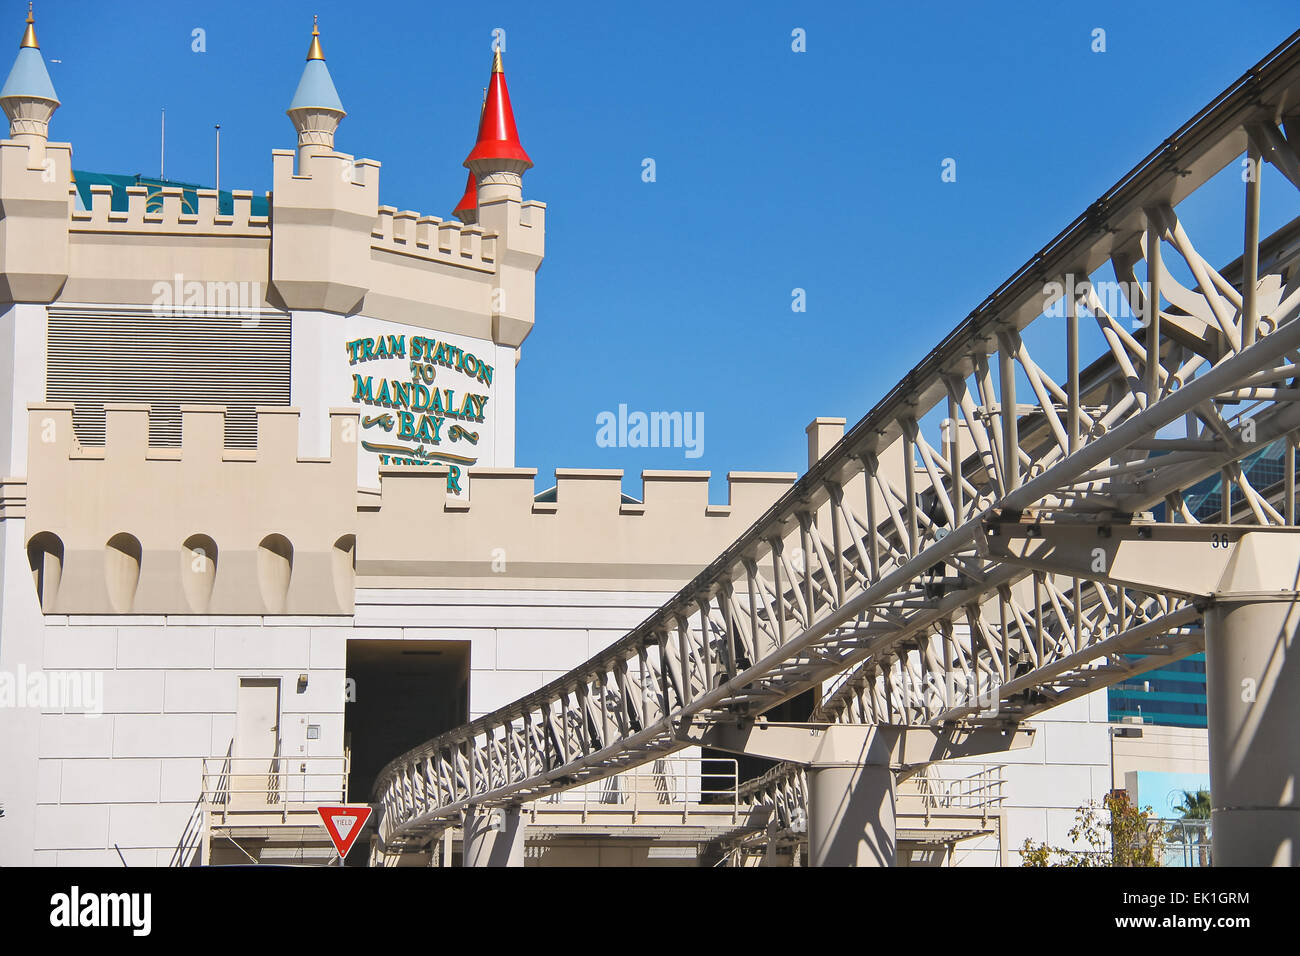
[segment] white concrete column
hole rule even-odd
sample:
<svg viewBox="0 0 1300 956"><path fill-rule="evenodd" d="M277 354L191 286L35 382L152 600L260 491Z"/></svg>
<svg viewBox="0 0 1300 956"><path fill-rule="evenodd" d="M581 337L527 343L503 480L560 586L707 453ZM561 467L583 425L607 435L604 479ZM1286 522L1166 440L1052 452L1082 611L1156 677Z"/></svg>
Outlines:
<svg viewBox="0 0 1300 956"><path fill-rule="evenodd" d="M896 864L896 825L895 820L896 774L886 765L814 765L807 770L810 865L816 867L888 867Z"/></svg>
<svg viewBox="0 0 1300 956"><path fill-rule="evenodd" d="M493 809L472 808L467 812L464 833L464 866L469 867L520 867L524 865L526 827L519 807Z"/></svg>
<svg viewBox="0 0 1300 956"><path fill-rule="evenodd" d="M0 464L6 476L24 476L27 472L28 430L27 404L46 401L48 312L43 304L14 304L0 318L0 344L5 352L0 364L0 401L5 412L0 417Z"/></svg>
<svg viewBox="0 0 1300 956"><path fill-rule="evenodd" d="M1257 598L1217 603L1206 612L1207 695L1211 786L1213 863L1217 866L1300 866L1300 656L1296 652L1296 634L1300 626L1300 600L1293 595L1283 598Z"/></svg>
<svg viewBox="0 0 1300 956"><path fill-rule="evenodd" d="M291 313L291 405L300 409L299 429L300 455L327 458L330 453L330 436L329 407L350 407L351 379L345 348L347 337L343 317L326 312L296 310ZM368 475L367 486L377 484L373 476ZM359 481L361 476L363 454L359 455Z"/></svg>

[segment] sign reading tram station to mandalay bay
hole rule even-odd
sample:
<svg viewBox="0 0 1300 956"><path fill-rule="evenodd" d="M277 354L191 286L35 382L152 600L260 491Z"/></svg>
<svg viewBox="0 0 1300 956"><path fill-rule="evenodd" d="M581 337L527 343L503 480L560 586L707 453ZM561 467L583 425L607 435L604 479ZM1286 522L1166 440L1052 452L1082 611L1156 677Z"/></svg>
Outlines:
<svg viewBox="0 0 1300 956"><path fill-rule="evenodd" d="M492 443L486 433L495 367L465 348L432 336L407 334L378 334L347 340L344 346L352 373L351 401L360 407L361 449L376 456L379 465L445 465L448 469L447 492L462 496L466 489L466 470L485 457L491 458Z"/></svg>

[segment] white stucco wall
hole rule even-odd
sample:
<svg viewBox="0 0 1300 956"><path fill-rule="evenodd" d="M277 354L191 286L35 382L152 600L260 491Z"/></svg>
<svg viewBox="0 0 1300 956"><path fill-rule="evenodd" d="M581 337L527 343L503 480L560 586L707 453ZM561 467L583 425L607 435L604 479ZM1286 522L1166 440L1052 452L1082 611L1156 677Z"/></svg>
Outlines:
<svg viewBox="0 0 1300 956"><path fill-rule="evenodd" d="M235 732L236 695L241 677L271 677L280 679L282 753L310 758L343 754L343 692L348 639L464 641L470 647L470 714L480 716L538 687L624 634L668 595L607 592L360 590L356 618L68 617L39 615L21 541L20 522L6 522L6 577L5 635L0 662L4 668L103 675L102 717L55 708L0 711L0 759L7 770L0 787L7 814L0 822L0 865L122 865L168 865L201 793L201 759L226 754ZM306 740L307 724L320 726L320 739ZM296 689L301 673L310 675L305 693ZM369 794L349 794L351 800L366 800Z"/></svg>
<svg viewBox="0 0 1300 956"><path fill-rule="evenodd" d="M1003 764L1002 838L1000 854L997 839L990 837L962 842L953 849L953 866L1020 866L1021 858L1018 851L1026 839L1062 847L1074 845L1067 834L1074 822L1077 808L1091 801L1100 801L1109 788L1109 729L1105 689L1060 705L1032 719L1031 725L1038 729L1031 747L959 763Z"/></svg>

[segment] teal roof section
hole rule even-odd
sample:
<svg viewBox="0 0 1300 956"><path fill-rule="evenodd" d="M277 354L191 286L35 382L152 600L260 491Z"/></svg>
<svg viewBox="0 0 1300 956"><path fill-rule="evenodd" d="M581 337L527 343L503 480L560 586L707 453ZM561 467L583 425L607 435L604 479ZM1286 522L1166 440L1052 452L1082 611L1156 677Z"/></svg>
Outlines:
<svg viewBox="0 0 1300 956"><path fill-rule="evenodd" d="M59 102L51 81L44 61L39 49L31 47L20 48L13 66L0 93L0 97L21 96L42 98Z"/></svg>
<svg viewBox="0 0 1300 956"><path fill-rule="evenodd" d="M313 59L307 61L289 110L308 108L321 108L345 112L329 72L323 60Z"/></svg>
<svg viewBox="0 0 1300 956"><path fill-rule="evenodd" d="M128 208L127 186L145 186L149 191L146 196L146 210L150 212L161 211L163 199L161 190L165 187L182 189L181 210L185 215L198 214L197 190L212 188L197 184L158 179L139 175L108 174L74 169L78 197L87 209L91 208L90 186L95 185L112 185L111 210L125 212ZM255 196L251 198L250 216L269 217L270 202L268 196ZM218 191L218 215L233 215L233 194L229 191Z"/></svg>

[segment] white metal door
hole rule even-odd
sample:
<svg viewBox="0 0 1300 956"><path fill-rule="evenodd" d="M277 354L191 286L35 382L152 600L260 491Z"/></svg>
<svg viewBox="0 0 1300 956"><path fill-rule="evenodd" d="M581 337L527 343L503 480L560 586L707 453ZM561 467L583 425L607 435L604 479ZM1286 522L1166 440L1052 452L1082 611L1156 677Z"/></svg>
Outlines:
<svg viewBox="0 0 1300 956"><path fill-rule="evenodd" d="M241 678L238 692L235 736L231 777L232 783L231 805L242 807L279 806L283 788L278 759L280 695L280 680L273 678Z"/></svg>

